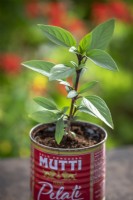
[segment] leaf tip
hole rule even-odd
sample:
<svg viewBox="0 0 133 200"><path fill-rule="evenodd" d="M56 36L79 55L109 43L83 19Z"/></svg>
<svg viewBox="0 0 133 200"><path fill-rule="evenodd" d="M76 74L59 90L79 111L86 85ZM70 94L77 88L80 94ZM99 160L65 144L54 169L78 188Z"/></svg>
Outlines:
<svg viewBox="0 0 133 200"><path fill-rule="evenodd" d="M112 125L111 128L114 129L114 125L112 121Z"/></svg>
<svg viewBox="0 0 133 200"><path fill-rule="evenodd" d="M115 22L116 19L113 17L114 18L110 18L110 19L106 21L112 23L114 26ZM106 22L105 21L105 23L106 23Z"/></svg>
<svg viewBox="0 0 133 200"><path fill-rule="evenodd" d="M114 129L114 125L112 119L110 123L106 123L106 125L107 125L113 130Z"/></svg>
<svg viewBox="0 0 133 200"><path fill-rule="evenodd" d="M42 31L42 26L45 26L42 24L37 24L37 25Z"/></svg>
<svg viewBox="0 0 133 200"><path fill-rule="evenodd" d="M116 71L119 72L120 71L118 67L118 65Z"/></svg>
<svg viewBox="0 0 133 200"><path fill-rule="evenodd" d="M19 64L23 65L21 66L25 66L25 62L23 62Z"/></svg>

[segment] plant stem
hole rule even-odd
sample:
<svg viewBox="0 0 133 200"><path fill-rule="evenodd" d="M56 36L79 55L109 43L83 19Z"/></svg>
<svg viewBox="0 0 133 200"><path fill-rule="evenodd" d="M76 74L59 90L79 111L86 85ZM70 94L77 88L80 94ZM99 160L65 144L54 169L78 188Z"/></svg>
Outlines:
<svg viewBox="0 0 133 200"><path fill-rule="evenodd" d="M67 133L70 133L71 126L70 128L71 125L71 123L74 113L75 115L75 109L74 105L77 99L77 97L73 97L75 98L72 98L70 110L68 118L67 125L66 129ZM80 76L82 69L81 67L81 69L77 69L76 72L76 79L74 87L74 90L77 91L78 89L78 87ZM77 54L78 61L78 65L79 67L83 58L81 55Z"/></svg>

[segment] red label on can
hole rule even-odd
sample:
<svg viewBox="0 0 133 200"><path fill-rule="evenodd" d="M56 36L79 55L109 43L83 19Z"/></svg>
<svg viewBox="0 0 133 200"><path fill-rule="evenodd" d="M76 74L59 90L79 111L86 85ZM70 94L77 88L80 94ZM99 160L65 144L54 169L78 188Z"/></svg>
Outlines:
<svg viewBox="0 0 133 200"><path fill-rule="evenodd" d="M74 155L63 155L65 154L58 155L58 153L43 153L45 152L33 147L32 160L31 187L32 185L32 196L33 200L48 200L52 199L59 200L102 200L104 196L104 190L105 168L105 159L104 150L102 144L101 148L96 149L93 151L87 153L83 153Z"/></svg>
<svg viewBox="0 0 133 200"><path fill-rule="evenodd" d="M93 200L100 200L104 197L105 193L105 153L102 149L94 153L94 163L93 178L94 187L93 190L93 198L94 196Z"/></svg>

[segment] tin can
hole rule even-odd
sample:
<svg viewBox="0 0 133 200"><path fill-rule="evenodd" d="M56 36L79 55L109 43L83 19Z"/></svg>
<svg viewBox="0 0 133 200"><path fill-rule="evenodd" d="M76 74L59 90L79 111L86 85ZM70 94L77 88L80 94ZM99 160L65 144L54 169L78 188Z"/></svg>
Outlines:
<svg viewBox="0 0 133 200"><path fill-rule="evenodd" d="M31 177L30 181L31 185L31 200L49 200L53 199L58 200L105 200L105 141L107 137L106 131L102 128L96 125L91 124L91 126L98 127L104 136L102 141L95 145L90 147L81 148L73 149L59 149L45 146L38 143L34 140L34 137L39 130L43 129L46 125L38 125L32 129L30 133L31 143ZM90 126L89 123L85 123L85 126Z"/></svg>

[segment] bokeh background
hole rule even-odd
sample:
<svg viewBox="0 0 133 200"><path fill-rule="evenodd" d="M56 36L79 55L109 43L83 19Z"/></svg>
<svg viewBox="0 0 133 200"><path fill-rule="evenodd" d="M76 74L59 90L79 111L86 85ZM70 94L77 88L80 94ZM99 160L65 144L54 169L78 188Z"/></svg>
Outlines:
<svg viewBox="0 0 133 200"><path fill-rule="evenodd" d="M112 17L116 19L115 31L113 37L109 46L108 51L113 57L120 69L119 73L115 73L99 68L88 62L89 69L84 77L82 81L89 80L98 80L99 84L92 92L102 97L107 103L111 111L115 128L113 131L99 121L85 115L84 119L88 121L95 122L105 127L109 134L107 144L107 149L121 146L133 144L133 0L110 0L106 1L100 0L88 0L84 1L78 0L56 1L48 0L1 0L0 3L0 157L24 157L29 156L30 150L30 143L28 134L31 127L38 124L27 116L35 107L32 98L39 95L49 96L56 99L56 102L60 105L67 104L65 97L66 93L64 87L53 82L49 84L47 78L22 67L20 63L27 60L38 59L43 59L57 63L61 63L66 62L68 55L72 60L74 56L65 49L58 46L54 45L46 39L41 31L36 24L47 24L64 27L73 33L78 40L85 34L92 30L98 24ZM63 96L59 99L60 94Z"/></svg>

